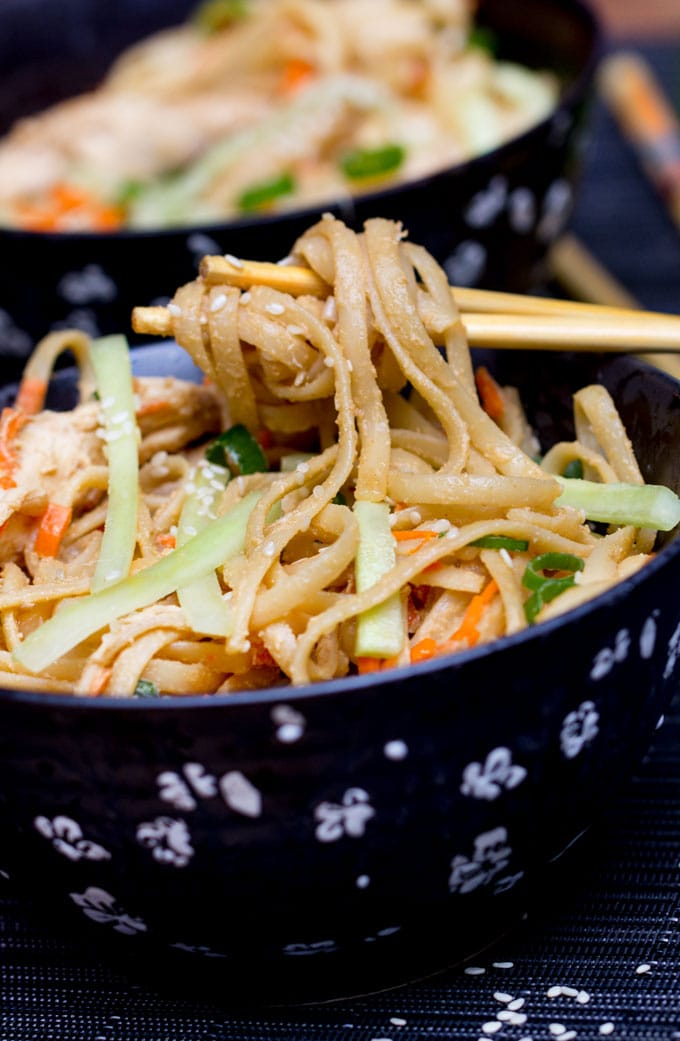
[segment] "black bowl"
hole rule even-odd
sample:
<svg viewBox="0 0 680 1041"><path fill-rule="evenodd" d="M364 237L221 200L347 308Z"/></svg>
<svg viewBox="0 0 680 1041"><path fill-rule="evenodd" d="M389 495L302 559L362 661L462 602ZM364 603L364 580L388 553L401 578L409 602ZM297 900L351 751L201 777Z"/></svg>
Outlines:
<svg viewBox="0 0 680 1041"><path fill-rule="evenodd" d="M422 244L445 266L451 282L524 292L542 280L547 250L570 216L578 168L585 110L600 45L598 23L581 0L481 0L478 21L493 28L502 43L503 55L526 64L556 70L564 84L559 104L550 117L528 132L485 155L410 184L357 198L353 204L323 206L357 229L371 215L401 220L415 242ZM44 330L48 315L54 326L77 326L95 335L129 329L132 307L167 298L176 286L195 278L198 259L209 252L271 260L286 255L293 241L319 216L319 207L276 216L170 230L121 232L107 235L36 233L0 229L0 350L18 365ZM113 16L101 0L73 0L57 8L47 0L15 0L0 7L0 96L14 100L0 107L0 132L12 118L96 81L115 53L134 38L183 17L192 4L184 0L138 3L120 0Z"/></svg>
<svg viewBox="0 0 680 1041"><path fill-rule="evenodd" d="M508 928L526 907L532 887L550 885L549 866L590 826L637 765L677 684L680 655L680 543L668 535L653 562L600 598L564 616L490 645L407 669L304 687L156 702L0 692L0 868L73 929L84 928L100 957L112 951L133 974L154 969L158 979L198 983L228 1000L297 1001L350 995L402 982L468 957ZM496 359L501 379L518 382L542 440L570 436L569 392L596 379L611 390L633 440L645 478L680 491L680 384L633 358L563 356L545 361L508 352ZM173 344L135 350L136 372L190 374L192 365ZM54 382L58 399L68 401L74 374L63 371Z"/></svg>

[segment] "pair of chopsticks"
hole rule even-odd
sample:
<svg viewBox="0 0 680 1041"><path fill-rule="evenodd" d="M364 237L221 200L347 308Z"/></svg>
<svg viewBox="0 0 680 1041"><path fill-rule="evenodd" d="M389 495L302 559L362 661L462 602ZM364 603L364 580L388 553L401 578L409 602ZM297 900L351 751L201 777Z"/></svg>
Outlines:
<svg viewBox="0 0 680 1041"><path fill-rule="evenodd" d="M639 353L645 351L680 352L680 316L616 307L486 290L452 287L452 293L472 347ZM302 266L284 265L218 256L205 256L200 264L200 275L207 285L231 285L245 290L258 285L265 285L293 295L327 296L331 289L315 272ZM156 336L173 336L173 316L166 307L136 307L131 315L134 332Z"/></svg>

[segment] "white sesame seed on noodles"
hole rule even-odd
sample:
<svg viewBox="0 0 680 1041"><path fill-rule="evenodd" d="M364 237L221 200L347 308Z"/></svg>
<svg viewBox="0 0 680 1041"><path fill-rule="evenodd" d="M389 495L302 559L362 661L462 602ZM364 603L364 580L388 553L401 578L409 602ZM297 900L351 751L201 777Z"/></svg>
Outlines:
<svg viewBox="0 0 680 1041"><path fill-rule="evenodd" d="M225 261L235 268L239 269L243 269L244 265L242 260L232 254L228 253L224 255Z"/></svg>

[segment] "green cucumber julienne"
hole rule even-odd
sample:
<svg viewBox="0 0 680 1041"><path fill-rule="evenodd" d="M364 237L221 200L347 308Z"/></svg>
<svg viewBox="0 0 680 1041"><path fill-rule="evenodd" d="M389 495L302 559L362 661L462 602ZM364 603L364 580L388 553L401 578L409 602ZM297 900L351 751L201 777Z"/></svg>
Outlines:
<svg viewBox="0 0 680 1041"><path fill-rule="evenodd" d="M375 585L394 565L396 557L392 533L389 522L389 508L387 504L359 501L354 504L354 513L359 527L359 543L356 556L355 577L357 591L361 593ZM384 601L358 616L355 649L357 657L391 658L399 654L402 649L404 638L403 607L399 593L395 593Z"/></svg>
<svg viewBox="0 0 680 1041"><path fill-rule="evenodd" d="M587 520L618 525L629 525L663 531L669 531L680 522L680 498L668 488L660 485L636 485L625 483L601 483L578 479L571 479L558 476L554 478L562 485L562 493L555 501L556 506L567 506L584 511Z"/></svg>
<svg viewBox="0 0 680 1041"><path fill-rule="evenodd" d="M95 375L103 420L108 468L108 507L100 553L91 585L92 593L123 580L128 575L136 544L139 485L138 438L129 350L126 338L120 334L94 340L89 348Z"/></svg>
<svg viewBox="0 0 680 1041"><path fill-rule="evenodd" d="M184 545L168 554L147 568L101 591L67 603L56 614L28 636L12 653L16 661L31 672L38 673L83 641L122 616L154 603L195 579L212 571L242 550L249 516L261 493L251 492L228 513L213 522Z"/></svg>

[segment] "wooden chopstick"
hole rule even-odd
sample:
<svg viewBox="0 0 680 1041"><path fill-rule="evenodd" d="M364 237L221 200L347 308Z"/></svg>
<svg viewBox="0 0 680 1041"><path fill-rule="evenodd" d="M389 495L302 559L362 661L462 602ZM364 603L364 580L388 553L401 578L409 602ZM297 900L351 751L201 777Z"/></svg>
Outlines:
<svg viewBox="0 0 680 1041"><path fill-rule="evenodd" d="M230 285L245 289L258 285L266 285L292 295L308 295L324 297L329 293L329 285L310 269L295 265L284 265L216 256L205 256L200 265L200 275L208 285ZM565 316L591 316L605 319L620 318L625 311L637 318L641 312L636 308L612 308L604 305L461 287L451 287L454 300L461 312ZM648 318L666 321L669 316L659 312L646 312Z"/></svg>
<svg viewBox="0 0 680 1041"><path fill-rule="evenodd" d="M631 309L482 290L451 287L471 346L499 348L640 353L646 351L680 352L680 316ZM232 285L246 290L256 285L266 285L294 295L326 296L331 289L317 273L303 266L242 260L227 256L204 256L200 266L201 277L207 285ZM132 325L135 332L157 336L173 336L173 317L168 309L161 307L138 307L133 310Z"/></svg>
<svg viewBox="0 0 680 1041"><path fill-rule="evenodd" d="M589 351L636 353L647 351L680 352L680 316L669 316L665 324L659 319L650 323L644 312L611 316L609 320L589 315L539 315L477 313L471 312L460 315L471 346L506 349ZM164 307L138 307L133 310L132 323L135 332L162 337L173 335L173 315Z"/></svg>

